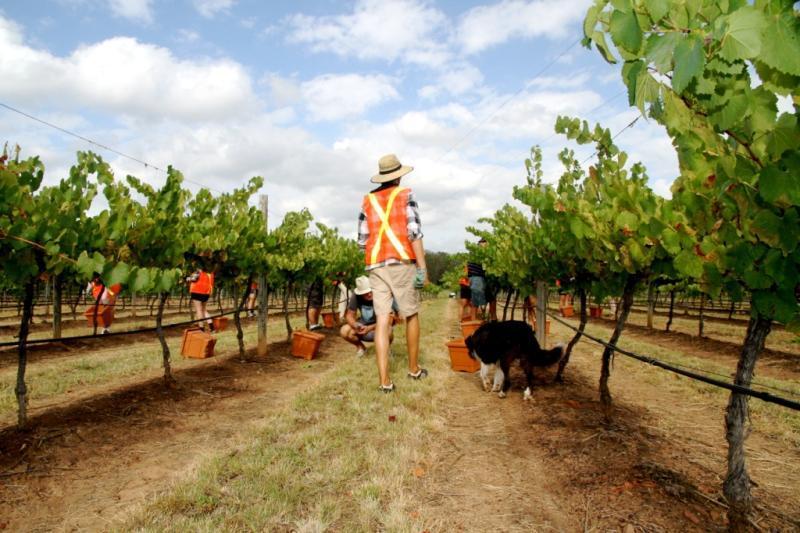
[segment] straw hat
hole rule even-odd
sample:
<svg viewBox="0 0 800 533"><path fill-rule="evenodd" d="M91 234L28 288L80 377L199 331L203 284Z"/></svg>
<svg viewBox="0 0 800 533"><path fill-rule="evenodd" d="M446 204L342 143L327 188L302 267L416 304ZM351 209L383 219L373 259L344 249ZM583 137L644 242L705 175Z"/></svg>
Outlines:
<svg viewBox="0 0 800 533"><path fill-rule="evenodd" d="M368 277L364 276L360 276L355 280L356 286L354 290L354 293L359 296L367 293L372 291Z"/></svg>
<svg viewBox="0 0 800 533"><path fill-rule="evenodd" d="M380 172L371 178L371 182L376 183L383 183L397 179L412 171L413 167L407 166L403 166L399 161L396 155L392 154L387 154L380 158L378 166Z"/></svg>

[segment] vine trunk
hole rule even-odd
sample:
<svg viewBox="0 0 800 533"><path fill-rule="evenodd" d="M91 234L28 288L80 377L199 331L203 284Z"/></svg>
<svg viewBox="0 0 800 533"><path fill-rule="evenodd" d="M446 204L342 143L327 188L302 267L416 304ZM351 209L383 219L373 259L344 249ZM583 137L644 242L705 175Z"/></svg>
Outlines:
<svg viewBox="0 0 800 533"><path fill-rule="evenodd" d="M27 339L29 332L29 327L33 314L34 288L34 282L25 283L22 318L19 331L18 354L18 366L17 379L15 391L18 404L18 426L21 430L27 425L27 387L25 381L25 376L27 361Z"/></svg>
<svg viewBox="0 0 800 533"><path fill-rule="evenodd" d="M625 283L621 304L618 308L618 315L615 327L611 337L608 342L609 346L604 349L602 360L601 374L599 386L601 403L603 407L605 417L607 421L610 419L610 413L612 400L608 384L612 359L614 351L610 346L615 346L623 330L633 303L633 297L637 282L637 278L633 276L629 276Z"/></svg>
<svg viewBox="0 0 800 533"><path fill-rule="evenodd" d="M730 396L725 418L726 438L728 445L728 469L726 478L723 484L723 492L729 507L728 511L729 531L742 532L751 530L749 518L752 508L751 481L747 472L744 450L744 442L747 436L745 424L749 417L748 396L733 392ZM756 313L749 321L747 333L741 350L734 383L743 387L750 387L757 359L764 347L766 338L771 330L772 321ZM751 303L754 309L756 304Z"/></svg>
<svg viewBox="0 0 800 533"><path fill-rule="evenodd" d="M165 339L162 323L164 308L169 295L166 291L159 294L158 309L156 319L156 330L162 349L162 353L164 372L164 379L165 385L169 385L173 383L174 379L171 374L170 355L169 347Z"/></svg>

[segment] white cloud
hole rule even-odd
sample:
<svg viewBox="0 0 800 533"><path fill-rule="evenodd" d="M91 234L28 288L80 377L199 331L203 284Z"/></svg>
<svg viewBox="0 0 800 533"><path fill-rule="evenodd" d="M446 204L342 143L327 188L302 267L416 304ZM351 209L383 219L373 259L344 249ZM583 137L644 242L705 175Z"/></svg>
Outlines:
<svg viewBox="0 0 800 533"><path fill-rule="evenodd" d="M586 72L577 72L566 75L556 76L540 76L530 81L528 85L542 89L572 89L584 86L592 80L592 76Z"/></svg>
<svg viewBox="0 0 800 533"><path fill-rule="evenodd" d="M314 52L330 52L344 57L391 62L398 60L407 63L434 66L442 65L450 56L446 45L449 29L446 16L440 11L419 0L358 0L351 14L319 17L296 14L286 20L290 28L289 42L309 44Z"/></svg>
<svg viewBox="0 0 800 533"><path fill-rule="evenodd" d="M294 105L302 100L302 93L300 83L294 78L283 77L276 73L268 73L263 76L258 84L267 88L270 94L270 102L277 106L281 106Z"/></svg>
<svg viewBox="0 0 800 533"><path fill-rule="evenodd" d="M114 15L120 17L136 21L147 23L151 23L153 19L152 8L152 0L108 0L109 7Z"/></svg>
<svg viewBox="0 0 800 533"><path fill-rule="evenodd" d="M232 6L236 4L236 0L193 0L194 7L202 16L209 19L221 12L228 12Z"/></svg>
<svg viewBox="0 0 800 533"><path fill-rule="evenodd" d="M0 80L0 96L22 104L42 104L56 101L63 109L90 105L94 109L126 115L162 118L171 116L187 120L244 115L260 105L253 93L249 76L241 65L227 59L191 61L178 59L166 48L140 42L133 38L117 37L78 48L68 56L60 57L43 50L35 49L25 44L21 29L10 20L0 20Z"/></svg>
<svg viewBox="0 0 800 533"><path fill-rule="evenodd" d="M466 54L476 53L514 38L530 38L542 36L550 38L562 38L571 30L569 26L583 19L591 0L571 0L567 2L560 0L536 0L532 1L514 0L504 0L499 3L488 6L478 6L468 11L461 19L457 33L457 39Z"/></svg>
<svg viewBox="0 0 800 533"><path fill-rule="evenodd" d="M383 75L360 75L356 74L334 75L329 74L317 77L301 84L301 90L303 98L311 116L315 120L336 120L361 115L368 109L388 100L399 99L399 94L395 88L396 80Z"/></svg>
<svg viewBox="0 0 800 533"><path fill-rule="evenodd" d="M193 43L199 41L200 37L199 33L195 31L186 29L180 29L177 33L175 40L182 43Z"/></svg>
<svg viewBox="0 0 800 533"><path fill-rule="evenodd" d="M558 115L578 116L601 103L603 99L600 94L591 90L577 88L572 90L550 91L528 91L511 98L507 94L486 99L480 106L480 112L475 114L479 117L491 117L480 126L484 136L489 132L496 138L505 139L523 138L535 141L552 135L555 121Z"/></svg>
<svg viewBox="0 0 800 533"><path fill-rule="evenodd" d="M480 70L472 65L466 63L456 66L449 66L442 71L435 84L427 85L419 89L418 93L420 97L427 99L433 99L445 95L456 96L460 96L476 88L483 82L484 78Z"/></svg>

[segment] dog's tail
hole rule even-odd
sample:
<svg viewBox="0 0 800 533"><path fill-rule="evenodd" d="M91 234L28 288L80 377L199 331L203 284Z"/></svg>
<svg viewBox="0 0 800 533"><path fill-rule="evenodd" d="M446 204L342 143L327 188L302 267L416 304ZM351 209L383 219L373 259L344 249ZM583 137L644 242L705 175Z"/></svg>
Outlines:
<svg viewBox="0 0 800 533"><path fill-rule="evenodd" d="M542 357L543 366L549 366L559 362L564 355L566 348L566 344L560 343L553 348L549 350L542 350Z"/></svg>

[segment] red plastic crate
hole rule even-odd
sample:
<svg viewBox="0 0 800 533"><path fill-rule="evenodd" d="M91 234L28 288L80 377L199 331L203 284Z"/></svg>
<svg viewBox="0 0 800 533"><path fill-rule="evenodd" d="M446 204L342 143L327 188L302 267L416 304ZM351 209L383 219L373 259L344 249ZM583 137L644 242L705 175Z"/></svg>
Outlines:
<svg viewBox="0 0 800 533"><path fill-rule="evenodd" d="M97 322L99 327L109 327L113 321L114 315L114 308L110 306L101 305L98 306L97 315ZM94 321L95 305L88 307L84 314L86 317L90 327L94 327Z"/></svg>
<svg viewBox="0 0 800 533"><path fill-rule="evenodd" d="M449 350L452 370L473 373L480 369L480 361L477 360L470 357L464 339L455 339L445 344Z"/></svg>
<svg viewBox="0 0 800 533"><path fill-rule="evenodd" d="M214 356L214 349L216 342L216 338L209 333L207 333L198 328L191 328L184 331L181 348L181 355L186 358L193 358L202 359Z"/></svg>
<svg viewBox="0 0 800 533"><path fill-rule="evenodd" d="M297 330L292 333L292 338L291 353L293 356L303 358L307 360L313 359L317 354L321 343L325 337L324 335L303 330Z"/></svg>

